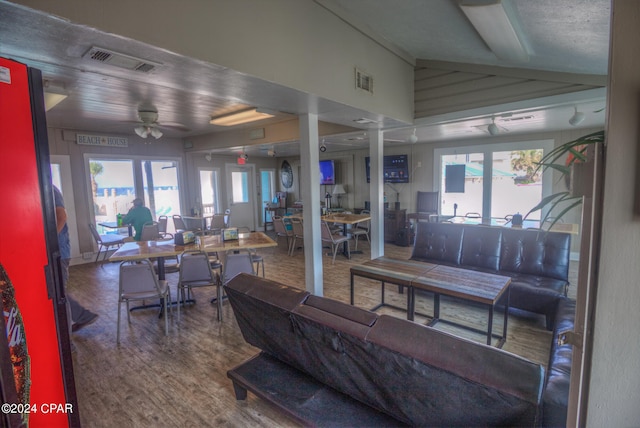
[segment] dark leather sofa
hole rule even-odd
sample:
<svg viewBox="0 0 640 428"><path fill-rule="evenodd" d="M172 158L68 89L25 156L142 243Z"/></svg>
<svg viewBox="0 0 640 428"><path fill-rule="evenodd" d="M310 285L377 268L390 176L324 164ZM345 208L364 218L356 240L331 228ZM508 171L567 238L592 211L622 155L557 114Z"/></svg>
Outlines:
<svg viewBox="0 0 640 428"><path fill-rule="evenodd" d="M465 268L503 275L511 277L510 294L510 307L545 315L547 329L552 331L558 300L567 295L571 240L570 234L527 229L429 222L418 222L415 241L411 259L416 260Z"/></svg>
<svg viewBox="0 0 640 428"><path fill-rule="evenodd" d="M563 298L558 301L548 366L543 397L543 412L542 427L566 427L572 355L573 346L569 344L557 344L558 333L574 329L575 310L576 304L574 300Z"/></svg>
<svg viewBox="0 0 640 428"><path fill-rule="evenodd" d="M416 323L371 312L272 281L241 273L224 287L245 340L263 351L260 359L254 358L229 371L239 400L246 397L246 385L253 385L251 390L267 400L275 400L274 384L284 384L286 390L304 381L299 378L280 378L271 371L271 361L276 359L301 374L367 406L374 412L381 412L393 418L390 425L435 426L540 426L544 370L542 366L502 350L456 337ZM322 420L302 420L305 424L335 426L367 426L365 419L338 421L329 418L341 414L340 399L325 409ZM306 408L329 406L321 400L324 393L309 394L309 403L295 394L278 403L285 410L295 407L304 412Z"/></svg>

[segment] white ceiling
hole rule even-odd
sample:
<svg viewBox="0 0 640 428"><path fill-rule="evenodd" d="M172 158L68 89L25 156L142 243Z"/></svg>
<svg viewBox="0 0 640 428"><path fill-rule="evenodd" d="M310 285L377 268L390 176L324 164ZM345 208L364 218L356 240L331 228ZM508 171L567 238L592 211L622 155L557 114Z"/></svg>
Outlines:
<svg viewBox="0 0 640 428"><path fill-rule="evenodd" d="M211 113L219 113L239 104L257 105L300 115L311 100L319 106L319 120L353 126L353 117L363 117L368 113L244 75L214 64L208 64L141 43L44 14L3 0L0 4L0 56L12 58L42 70L53 91L59 86L70 96L47 114L48 126L133 136L133 128L138 121L137 110L155 107L159 112L159 122L166 137L185 138L223 130L209 124ZM510 5L523 32L531 59L525 64L507 63L496 58L466 19L455 0L315 0L354 26L410 60L435 60L587 74L606 75L608 66L610 3L606 0L511 0ZM566 129L575 105L587 116L581 127L602 126L604 122L604 91L552 98L543 102L520 103L421 119L409 127L393 120L383 120L387 144L403 143L415 130L420 142L488 136L487 127L493 116L503 132L518 133ZM105 47L160 62L164 65L150 80L147 75L89 61L82 57L91 45ZM361 131L325 138L329 151L367 146L366 126ZM298 154L297 141L274 146L278 155ZM263 155L273 146L264 145L246 149L250 154ZM287 120L291 116L283 115L273 120ZM226 88L223 95L218 90L221 86Z"/></svg>

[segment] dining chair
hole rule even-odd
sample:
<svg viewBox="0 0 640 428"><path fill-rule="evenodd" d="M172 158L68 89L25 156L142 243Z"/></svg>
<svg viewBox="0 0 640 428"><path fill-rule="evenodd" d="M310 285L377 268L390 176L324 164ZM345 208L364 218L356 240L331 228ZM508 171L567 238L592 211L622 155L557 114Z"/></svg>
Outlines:
<svg viewBox="0 0 640 428"><path fill-rule="evenodd" d="M162 238L173 238L173 234L167 232L168 221L168 217L166 215L162 215L158 217L158 222L159 232Z"/></svg>
<svg viewBox="0 0 640 428"><path fill-rule="evenodd" d="M332 253L332 264L335 264L335 259L337 252L338 247L342 244L343 246L346 242L347 253L349 258L350 258L349 237L343 235L332 233L329 224L325 221L321 221L321 237L322 241L330 244Z"/></svg>
<svg viewBox="0 0 640 428"><path fill-rule="evenodd" d="M100 254L103 248L105 249L103 260L105 260L109 250L112 246L120 247L124 242L123 237L119 235L101 234L100 235L93 223L89 223L89 227L92 235L95 241L98 246L98 252L95 261L96 264L99 259Z"/></svg>
<svg viewBox="0 0 640 428"><path fill-rule="evenodd" d="M144 223L140 237L140 241L153 241L157 240L162 238L161 237L159 223L154 221Z"/></svg>
<svg viewBox="0 0 640 428"><path fill-rule="evenodd" d="M359 222L351 229L350 234L354 237L355 241L355 249L357 252L358 244L358 237L364 235L370 244L370 220L369 220ZM370 210L362 210L360 214L370 214Z"/></svg>
<svg viewBox="0 0 640 428"><path fill-rule="evenodd" d="M296 243L298 239L304 242L304 234L303 221L299 218L293 217L290 219L292 228L292 240L290 248L289 255L292 256L296 249ZM304 246L303 249L304 252Z"/></svg>
<svg viewBox="0 0 640 428"><path fill-rule="evenodd" d="M254 270L254 264L249 250L229 250L226 254L224 266L222 282L223 286L233 279L237 275L241 273L249 273L255 275L258 273Z"/></svg>
<svg viewBox="0 0 640 428"><path fill-rule="evenodd" d="M264 279L265 275L264 261L263 256L258 253L256 249L252 249L247 250L251 253L252 260L256 265L256 273L258 270L262 264L262 275ZM249 233L251 232L250 228L245 226L237 227L239 233Z"/></svg>
<svg viewBox="0 0 640 428"><path fill-rule="evenodd" d="M291 252L290 251L290 246L293 235L292 229L288 228L283 217L279 216L272 216L274 226L274 230L276 234L276 241L281 237L285 237L287 244L287 253Z"/></svg>
<svg viewBox="0 0 640 428"><path fill-rule="evenodd" d="M172 217L174 225L175 231L177 232L184 231L188 230L188 229L181 215L173 215Z"/></svg>
<svg viewBox="0 0 640 428"><path fill-rule="evenodd" d="M191 296L193 288L213 286L217 287L217 293L218 301L221 302L221 298L220 277L211 269L209 258L206 253L199 251L184 251L180 257L180 265L179 278L177 287L178 297L178 320L180 320L180 306L192 298ZM218 311L217 315L218 321L222 320L221 303L218 307ZM185 299L185 290L186 288L187 294Z"/></svg>
<svg viewBox="0 0 640 428"><path fill-rule="evenodd" d="M130 301L136 301L154 299L160 299L164 307L165 329L165 335L168 334L168 312L170 307L169 303L171 299L169 286L166 280L159 280L154 271L152 263L148 260L142 260L138 263L132 264L125 262L120 263L119 274L118 309L117 322L117 343L120 344L120 330L121 304L125 302L126 306L128 322L131 323L129 304Z"/></svg>
<svg viewBox="0 0 640 428"><path fill-rule="evenodd" d="M226 227L225 216L224 214L214 214L212 217L210 226L210 230L214 235L216 234L220 234L222 230Z"/></svg>

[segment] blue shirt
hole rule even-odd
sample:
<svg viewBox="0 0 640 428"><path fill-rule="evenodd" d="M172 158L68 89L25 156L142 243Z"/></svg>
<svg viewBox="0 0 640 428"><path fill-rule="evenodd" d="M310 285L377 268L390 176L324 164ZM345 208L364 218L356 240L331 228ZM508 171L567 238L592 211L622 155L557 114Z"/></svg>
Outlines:
<svg viewBox="0 0 640 428"><path fill-rule="evenodd" d="M71 250L69 232L66 221L61 231L59 232L58 237L59 248L61 255L62 259L71 259ZM64 202L62 194L60 190L55 186L53 185L55 206L64 208Z"/></svg>

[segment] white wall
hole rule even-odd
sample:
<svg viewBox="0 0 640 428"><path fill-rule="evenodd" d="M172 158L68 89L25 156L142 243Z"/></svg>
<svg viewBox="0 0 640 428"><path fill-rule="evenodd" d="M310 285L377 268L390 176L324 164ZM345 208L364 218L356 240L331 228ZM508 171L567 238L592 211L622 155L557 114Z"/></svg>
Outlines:
<svg viewBox="0 0 640 428"><path fill-rule="evenodd" d="M640 323L640 262L640 219L633 209L640 190L638 183L638 143L640 139L639 123L640 111L639 101L640 91L640 39L637 34L640 23L640 1L613 0L613 9L610 66L609 100L603 218L603 231L597 293L591 377L587 421L588 427L631 427L640 425L640 341L637 336Z"/></svg>

